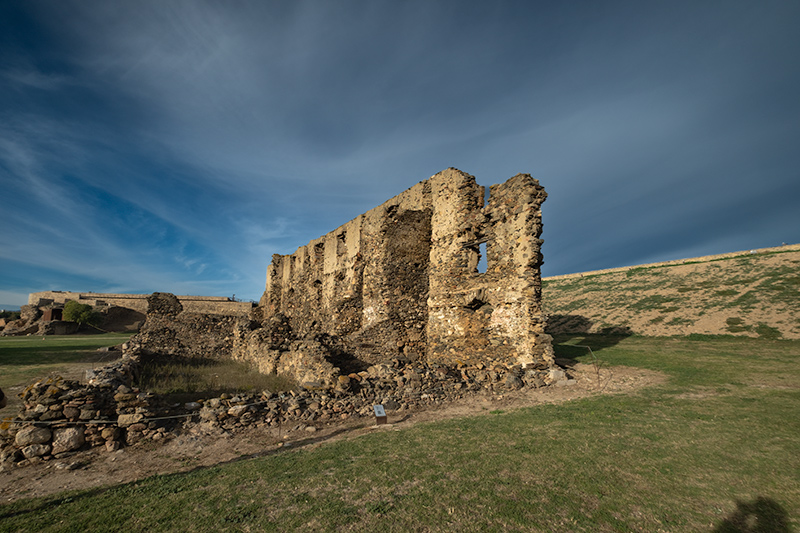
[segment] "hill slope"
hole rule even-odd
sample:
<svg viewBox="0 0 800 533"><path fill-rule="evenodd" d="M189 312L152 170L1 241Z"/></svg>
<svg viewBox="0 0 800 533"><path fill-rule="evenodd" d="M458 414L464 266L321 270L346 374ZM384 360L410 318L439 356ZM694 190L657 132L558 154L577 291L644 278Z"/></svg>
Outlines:
<svg viewBox="0 0 800 533"><path fill-rule="evenodd" d="M629 333L653 336L700 334L731 334L758 337L800 339L800 244L773 248L616 269L543 278L543 301L545 312L549 315L548 330L551 334L608 332Z"/></svg>

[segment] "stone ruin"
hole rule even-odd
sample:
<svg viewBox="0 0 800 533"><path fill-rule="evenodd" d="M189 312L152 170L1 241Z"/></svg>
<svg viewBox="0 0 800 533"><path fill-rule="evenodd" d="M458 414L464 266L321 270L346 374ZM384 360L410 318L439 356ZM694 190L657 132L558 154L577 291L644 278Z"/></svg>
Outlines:
<svg viewBox="0 0 800 533"><path fill-rule="evenodd" d="M371 416L373 404L381 404L390 412L424 407L478 393L499 394L527 387L572 384L565 372L556 366L541 306L541 205L547 193L531 175L520 174L499 185L493 185L485 205L485 191L471 175L449 168L290 254L273 256L263 297L249 318L190 312L174 294L155 293L148 298L147 318L140 332L124 345L120 360L88 374L86 384L54 378L35 383L22 392L23 407L17 416L0 421L0 464L24 464L66 456L88 446L104 446L110 450L139 442L169 439L177 430L231 432L252 426L314 431L317 426L353 416ZM135 387L142 363L158 358L236 358L249 362L261 372L285 374L299 385L290 392L259 391L176 405ZM479 271L482 244L486 251L486 271Z"/></svg>
<svg viewBox="0 0 800 533"><path fill-rule="evenodd" d="M148 295L139 294L93 293L62 291L46 291L29 294L28 304L21 307L20 319L6 323L0 322L0 336L47 335L68 335L78 331L78 324L62 320L64 306L71 300L90 306L100 314L101 321L97 328L103 331L116 331L135 332L139 330L144 322L148 304ZM229 297L201 296L175 296L183 308L192 313L213 315L247 317L252 311L253 302L241 302Z"/></svg>
<svg viewBox="0 0 800 533"><path fill-rule="evenodd" d="M74 333L78 330L78 324L60 320L60 316L53 317L53 307L41 307L34 305L23 305L20 309L20 318L16 320L12 320L0 327L0 336L46 335L66 335Z"/></svg>
<svg viewBox="0 0 800 533"><path fill-rule="evenodd" d="M290 373L308 387L331 387L342 370L362 370L371 365L401 361L449 366L500 365L541 371L543 376L555 362L541 303L541 206L546 197L545 189L528 174L518 174L502 184L490 186L487 204L485 188L477 184L474 177L451 167L288 255L274 255L268 268L266 288L250 325L237 329L234 341L234 357L254 362L262 371ZM486 251L486 271L479 273L482 246ZM302 340L302 346L291 346L291 339Z"/></svg>

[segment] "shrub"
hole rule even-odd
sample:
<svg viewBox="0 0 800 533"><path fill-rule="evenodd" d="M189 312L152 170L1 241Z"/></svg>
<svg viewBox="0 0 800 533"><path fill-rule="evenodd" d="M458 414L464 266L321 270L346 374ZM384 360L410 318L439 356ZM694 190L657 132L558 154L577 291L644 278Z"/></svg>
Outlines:
<svg viewBox="0 0 800 533"><path fill-rule="evenodd" d="M778 329L763 323L759 323L757 327L755 328L755 332L762 338L774 340L782 337L782 333Z"/></svg>
<svg viewBox="0 0 800 533"><path fill-rule="evenodd" d="M89 304L82 304L76 301L71 300L66 302L63 313L63 319L66 321L74 322L78 323L81 327L86 325L91 326L98 326L102 320L102 316L97 312Z"/></svg>

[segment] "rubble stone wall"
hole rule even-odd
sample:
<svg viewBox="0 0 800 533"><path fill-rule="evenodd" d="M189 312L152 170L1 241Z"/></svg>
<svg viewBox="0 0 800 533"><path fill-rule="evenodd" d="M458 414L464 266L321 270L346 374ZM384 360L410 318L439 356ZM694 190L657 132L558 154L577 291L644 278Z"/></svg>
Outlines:
<svg viewBox="0 0 800 533"><path fill-rule="evenodd" d="M198 313L187 311L179 297L166 293L154 293L147 297L148 309L147 319L140 331L132 340L138 345L146 361L153 357L167 357L215 359L230 358L234 328L240 318Z"/></svg>
<svg viewBox="0 0 800 533"><path fill-rule="evenodd" d="M343 352L366 364L386 363L395 358L445 365L492 363L550 368L553 358L550 337L545 334L541 301L541 205L547 194L533 177L523 173L490 188L488 205L484 205L485 190L472 176L451 168L431 177L289 255L274 255L267 271L267 284L255 315L264 327L273 316L286 316L295 337L323 334L336 336L343 341ZM258 359L260 352L256 332L241 335L241 350L233 349L243 358ZM485 243L488 255L486 272L478 272L481 245Z"/></svg>

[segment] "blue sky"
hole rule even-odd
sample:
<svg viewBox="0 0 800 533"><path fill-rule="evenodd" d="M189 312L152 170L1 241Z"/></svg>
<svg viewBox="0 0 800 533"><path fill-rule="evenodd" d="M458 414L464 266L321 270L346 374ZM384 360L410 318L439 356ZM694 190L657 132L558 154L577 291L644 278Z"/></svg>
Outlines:
<svg viewBox="0 0 800 533"><path fill-rule="evenodd" d="M550 193L544 208L544 276L800 242L800 2L786 0L501 2L437 1L66 1L13 0L0 3L0 308L26 304L28 292L52 290L218 295L257 300L263 291L266 268L272 253L288 253L451 165L475 176L480 184L499 183L521 171L534 175Z"/></svg>

